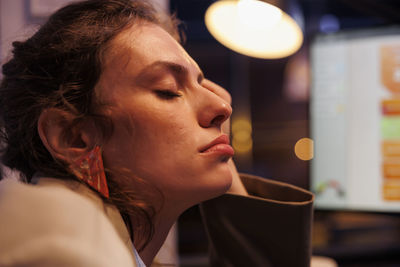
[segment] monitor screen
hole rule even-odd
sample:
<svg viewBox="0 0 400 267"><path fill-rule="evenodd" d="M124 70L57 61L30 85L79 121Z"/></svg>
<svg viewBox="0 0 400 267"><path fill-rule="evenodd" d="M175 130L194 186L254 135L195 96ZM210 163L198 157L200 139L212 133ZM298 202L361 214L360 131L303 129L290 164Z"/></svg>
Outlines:
<svg viewBox="0 0 400 267"><path fill-rule="evenodd" d="M310 107L311 134L314 141L314 158L311 163L311 188L316 194L315 205L317 209L363 210L367 211L400 212L400 28L392 28L350 31L318 36L314 39L310 49L312 77Z"/></svg>

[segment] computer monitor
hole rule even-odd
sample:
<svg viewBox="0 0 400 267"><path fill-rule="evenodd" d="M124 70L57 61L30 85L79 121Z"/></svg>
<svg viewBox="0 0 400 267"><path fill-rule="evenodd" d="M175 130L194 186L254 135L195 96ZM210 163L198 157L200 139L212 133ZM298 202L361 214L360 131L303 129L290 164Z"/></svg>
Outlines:
<svg viewBox="0 0 400 267"><path fill-rule="evenodd" d="M314 141L314 158L311 163L311 188L316 194L315 208L326 209L400 213L400 27L375 29L347 31L318 36L313 40L310 50L311 74L310 120L311 128L311 135Z"/></svg>

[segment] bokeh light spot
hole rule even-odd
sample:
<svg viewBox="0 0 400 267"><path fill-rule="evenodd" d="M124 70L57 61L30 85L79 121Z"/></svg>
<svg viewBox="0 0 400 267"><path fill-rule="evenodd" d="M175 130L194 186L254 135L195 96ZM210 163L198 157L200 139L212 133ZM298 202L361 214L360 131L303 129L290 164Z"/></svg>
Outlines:
<svg viewBox="0 0 400 267"><path fill-rule="evenodd" d="M301 138L301 139L297 141L294 148L295 154L299 159L306 161L311 160L314 156L314 143L312 139L308 138Z"/></svg>
<svg viewBox="0 0 400 267"><path fill-rule="evenodd" d="M234 118L232 122L232 145L236 153L247 153L251 152L253 146L252 133L252 128L251 121L248 119L243 117L241 118Z"/></svg>

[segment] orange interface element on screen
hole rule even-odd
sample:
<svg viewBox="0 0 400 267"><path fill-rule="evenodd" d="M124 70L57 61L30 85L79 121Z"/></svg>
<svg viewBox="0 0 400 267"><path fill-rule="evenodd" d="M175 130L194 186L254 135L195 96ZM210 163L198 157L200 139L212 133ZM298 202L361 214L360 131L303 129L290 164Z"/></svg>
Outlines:
<svg viewBox="0 0 400 267"><path fill-rule="evenodd" d="M400 46L398 45L385 45L380 47L381 82L382 84L389 94L385 99L381 100L381 132L382 138L381 142L382 158L382 173L383 177L382 186L382 196L385 201L400 201Z"/></svg>
<svg viewBox="0 0 400 267"><path fill-rule="evenodd" d="M386 45L381 47L380 51L381 61L381 79L384 86L393 93L398 94L400 93L400 45Z"/></svg>

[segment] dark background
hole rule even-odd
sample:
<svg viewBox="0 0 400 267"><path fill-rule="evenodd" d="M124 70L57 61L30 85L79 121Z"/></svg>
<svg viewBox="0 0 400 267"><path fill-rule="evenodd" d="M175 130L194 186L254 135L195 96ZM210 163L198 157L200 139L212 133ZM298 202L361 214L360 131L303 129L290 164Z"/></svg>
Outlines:
<svg viewBox="0 0 400 267"><path fill-rule="evenodd" d="M216 42L206 29L204 22L204 15L208 6L214 2L209 0L171 0L170 7L184 23L187 40L184 46L191 56L198 62L206 77L223 86L233 95L233 107L244 104L236 99L249 99L253 132L253 146L251 164L238 165L238 170L294 184L309 190L309 162L298 159L294 153L294 145L300 138L309 137L309 101L308 92L298 99L292 99L286 92L284 87L287 76L287 69L295 57L308 57L309 46L315 36L321 32L319 19L328 14L335 16L340 26L339 31L376 28L400 24L400 0L300 0L292 3L300 10L304 20L304 43L297 53L287 58L271 60L251 58L233 52ZM342 266L400 266L400 216L396 214L384 214L332 211L322 211L316 210L315 215L313 241L314 255L323 255L333 257ZM183 214L179 221L179 247L183 266L201 266L206 262L207 241L197 206L193 207ZM237 82L243 87L238 89Z"/></svg>

